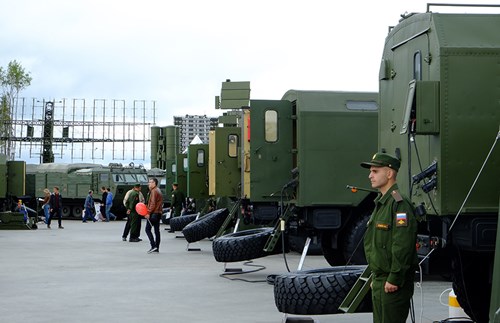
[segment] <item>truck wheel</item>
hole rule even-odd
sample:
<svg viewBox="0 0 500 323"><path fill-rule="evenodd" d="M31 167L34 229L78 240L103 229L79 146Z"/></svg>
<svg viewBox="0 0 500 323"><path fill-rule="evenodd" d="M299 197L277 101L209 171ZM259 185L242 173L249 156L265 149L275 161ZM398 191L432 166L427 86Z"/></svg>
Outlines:
<svg viewBox="0 0 500 323"><path fill-rule="evenodd" d="M74 217L78 218L82 218L82 214L83 210L81 206L74 206L72 210L72 213Z"/></svg>
<svg viewBox="0 0 500 323"><path fill-rule="evenodd" d="M197 216L197 214L189 214L191 215L186 215L170 218L170 226L171 230L178 231L180 231L187 225L191 222L195 220Z"/></svg>
<svg viewBox="0 0 500 323"><path fill-rule="evenodd" d="M63 206L61 210L61 214L63 218L67 218L71 215L71 211L70 207L64 206Z"/></svg>
<svg viewBox="0 0 500 323"><path fill-rule="evenodd" d="M452 286L457 296L457 300L466 313L476 322L481 323L489 321L489 310L491 290L491 275L493 263L493 257L491 253L481 254L474 252L458 251L453 255L452 264Z"/></svg>
<svg viewBox="0 0 500 323"><path fill-rule="evenodd" d="M274 291L275 305L280 312L290 314L311 315L334 314L339 312L338 308L354 284L367 266L340 266L337 267L309 270L276 275L274 282ZM371 304L371 293L366 296L364 303ZM362 310L369 310L367 305L361 305Z"/></svg>
<svg viewBox="0 0 500 323"><path fill-rule="evenodd" d="M345 265L346 261L342 252L339 247L334 247L336 244L333 243L333 239L337 239L331 230L321 230L321 246L324 258L332 266L338 266Z"/></svg>
<svg viewBox="0 0 500 323"><path fill-rule="evenodd" d="M182 232L186 240L190 243L194 242L199 241L205 238L209 238L215 236L229 214L228 208L223 208L211 212L186 225L182 230Z"/></svg>
<svg viewBox="0 0 500 323"><path fill-rule="evenodd" d="M367 264L366 256L365 256L363 243L364 237L367 227L367 223L370 218L370 214L366 212L363 216L350 227L347 233L344 245L344 256L346 260L349 264L359 265L363 265Z"/></svg>
<svg viewBox="0 0 500 323"><path fill-rule="evenodd" d="M272 228L259 228L255 229L251 229L224 235L219 237L214 240L212 246L214 257L217 262L235 262L249 260L264 257L270 254L263 250L268 239L274 229Z"/></svg>

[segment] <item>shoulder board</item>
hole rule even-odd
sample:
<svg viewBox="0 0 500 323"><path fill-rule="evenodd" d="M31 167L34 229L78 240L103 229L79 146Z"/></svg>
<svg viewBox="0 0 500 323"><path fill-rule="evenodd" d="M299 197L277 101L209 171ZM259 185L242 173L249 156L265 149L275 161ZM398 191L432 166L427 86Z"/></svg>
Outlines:
<svg viewBox="0 0 500 323"><path fill-rule="evenodd" d="M403 200L403 199L401 195L397 190L393 190L391 193L392 196L396 202L399 202Z"/></svg>

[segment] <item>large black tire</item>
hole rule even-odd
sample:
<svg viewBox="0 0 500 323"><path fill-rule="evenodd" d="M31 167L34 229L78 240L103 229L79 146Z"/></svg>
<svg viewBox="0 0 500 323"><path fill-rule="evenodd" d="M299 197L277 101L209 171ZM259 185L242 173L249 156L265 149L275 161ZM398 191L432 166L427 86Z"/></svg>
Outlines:
<svg viewBox="0 0 500 323"><path fill-rule="evenodd" d="M250 260L271 255L263 250L268 239L274 229L272 228L258 228L256 229L251 229L224 235L217 238L213 241L212 247L215 260L219 262L236 262Z"/></svg>
<svg viewBox="0 0 500 323"><path fill-rule="evenodd" d="M176 217L170 218L170 226L171 230L176 231L180 231L187 225L195 220L197 216L197 214L193 214L189 215L184 215Z"/></svg>
<svg viewBox="0 0 500 323"><path fill-rule="evenodd" d="M493 266L493 256L491 253L481 254L477 252L456 251L453 256L452 263L452 286L460 305L473 321L479 323L489 323L489 310L491 290L491 274Z"/></svg>
<svg viewBox="0 0 500 323"><path fill-rule="evenodd" d="M346 262L351 265L366 265L367 262L364 250L364 246L363 242L365 233L367 228L367 223L370 218L370 213L365 213L362 217L357 220L348 230L345 240L343 251Z"/></svg>
<svg viewBox="0 0 500 323"><path fill-rule="evenodd" d="M182 232L186 240L190 243L194 242L199 241L205 238L209 238L215 236L229 214L228 208L223 208L211 212L201 217L185 226L182 230Z"/></svg>
<svg viewBox="0 0 500 323"><path fill-rule="evenodd" d="M332 314L339 313L339 307L354 284L367 266L340 266L335 267L295 272L277 275L274 280L274 289L275 305L279 311L288 314L313 315ZM369 292L365 299L369 302L371 296Z"/></svg>

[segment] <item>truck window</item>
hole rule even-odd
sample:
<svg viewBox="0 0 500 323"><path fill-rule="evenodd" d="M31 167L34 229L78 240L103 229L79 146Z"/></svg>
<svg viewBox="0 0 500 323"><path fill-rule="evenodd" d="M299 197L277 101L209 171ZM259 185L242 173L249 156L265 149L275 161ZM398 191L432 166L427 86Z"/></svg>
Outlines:
<svg viewBox="0 0 500 323"><path fill-rule="evenodd" d="M355 110L370 111L374 111L378 110L378 107L377 102L373 101L357 101L350 100L346 101L346 108L349 110Z"/></svg>
<svg viewBox="0 0 500 323"><path fill-rule="evenodd" d="M278 114L276 110L267 110L265 113L265 140L268 142L276 142L278 139Z"/></svg>
<svg viewBox="0 0 500 323"><path fill-rule="evenodd" d="M238 149L238 136L233 134L232 134L228 136L228 153L229 157L237 157Z"/></svg>
<svg viewBox="0 0 500 323"><path fill-rule="evenodd" d="M205 162L204 155L204 150L202 149L198 149L197 152L197 166L199 167L203 167L204 165L204 160Z"/></svg>
<svg viewBox="0 0 500 323"><path fill-rule="evenodd" d="M414 55L414 67L413 78L418 81L421 80L422 80L422 74L421 59L421 55L420 51L417 51Z"/></svg>
<svg viewBox="0 0 500 323"><path fill-rule="evenodd" d="M135 183L137 181L134 175L130 174L125 174L124 176L125 182L130 183Z"/></svg>

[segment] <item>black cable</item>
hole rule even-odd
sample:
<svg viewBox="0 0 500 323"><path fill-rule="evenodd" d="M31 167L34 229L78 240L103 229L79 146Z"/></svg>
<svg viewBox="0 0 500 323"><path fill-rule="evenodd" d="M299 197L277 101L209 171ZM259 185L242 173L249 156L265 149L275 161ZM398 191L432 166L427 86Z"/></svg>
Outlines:
<svg viewBox="0 0 500 323"><path fill-rule="evenodd" d="M282 188L280 196L280 211L281 213L279 218L278 216L278 221L282 221L280 219L288 210L289 205L288 207L287 205L287 210L284 210L284 207L283 198L286 186L286 185L282 187ZM283 257L287 271L290 272L286 256L285 241L285 231L281 232L282 247L282 251Z"/></svg>
<svg viewBox="0 0 500 323"><path fill-rule="evenodd" d="M262 265L255 265L251 263L254 262L250 260L243 263L244 267L245 266L257 267L257 269L247 271L223 273L219 275L220 277L233 281L242 281L250 283L256 283L269 282L266 280L254 280L254 281L241 278L230 278L225 276L228 276L244 274L252 273L260 271L266 269L266 267Z"/></svg>

